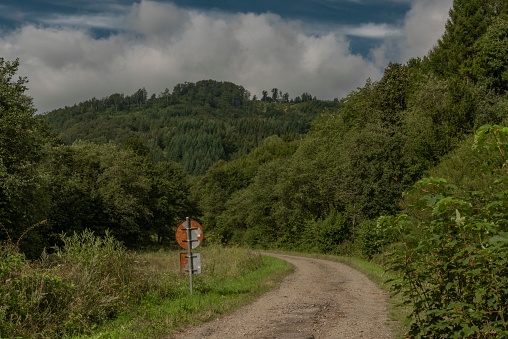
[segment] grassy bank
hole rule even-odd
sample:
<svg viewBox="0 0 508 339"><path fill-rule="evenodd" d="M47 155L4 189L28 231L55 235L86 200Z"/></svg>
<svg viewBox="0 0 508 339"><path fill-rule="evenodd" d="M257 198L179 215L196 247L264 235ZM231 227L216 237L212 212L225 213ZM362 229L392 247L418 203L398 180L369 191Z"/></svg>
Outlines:
<svg viewBox="0 0 508 339"><path fill-rule="evenodd" d="M79 336L79 338L159 338L181 330L189 324L196 324L228 314L241 306L246 304L268 290L277 286L284 276L292 272L292 267L287 263L272 257L255 255L247 249L212 247L200 249L202 261L202 275L193 275L194 285L194 293L190 295L189 277L175 272L179 269L178 262L178 252L169 252L147 253L140 256L145 268L155 275L154 280L158 284L171 284L173 287L171 296L163 296L156 292L148 293L139 303L133 304L114 321L106 323L95 331L93 335Z"/></svg>
<svg viewBox="0 0 508 339"><path fill-rule="evenodd" d="M273 258L261 256L247 249L212 246L200 249L202 264L202 274L194 276L194 294L190 296L189 277L179 273L179 251L137 254L128 251L111 236L97 237L90 232L62 237L64 245L49 256L45 254L37 261L27 261L12 243L0 244L0 338L34 337L43 338L144 338L163 337L181 329L186 325L208 320L230 312L278 284L292 269L289 264Z"/></svg>

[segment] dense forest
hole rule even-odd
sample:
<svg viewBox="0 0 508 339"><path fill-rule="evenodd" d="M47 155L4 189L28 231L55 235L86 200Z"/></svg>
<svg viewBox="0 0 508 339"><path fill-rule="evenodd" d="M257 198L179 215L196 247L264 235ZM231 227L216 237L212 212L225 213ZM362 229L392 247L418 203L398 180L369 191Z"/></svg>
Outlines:
<svg viewBox="0 0 508 339"><path fill-rule="evenodd" d="M150 158L157 162L179 162L190 175L202 175L214 163L220 160L232 160L248 153L260 145L265 138L276 135L289 139L300 139L307 133L311 122L319 114L330 111L336 111L341 104L337 101L331 102L319 101L308 92L289 100L289 94L273 88L269 97L266 90L259 101L256 97L250 98L250 93L241 86L228 82L220 82L212 80L205 80L195 83L185 83L176 85L171 93L167 88L157 96L154 94L149 97L147 92L143 87L131 95L115 94L99 99L94 98L78 104L49 112L45 116L53 131L58 133L65 143L70 144L77 140L86 141L103 144L111 141L120 145L131 139L139 140L147 146Z"/></svg>
<svg viewBox="0 0 508 339"><path fill-rule="evenodd" d="M142 89L130 96L116 94L60 109L36 118L31 100L24 94L26 79L13 80L19 63L0 59L0 186L0 223L5 230L0 236L1 240L15 239L28 256L34 257L57 240L58 233L91 229L99 234L109 230L129 247L169 244L177 221L189 216L199 220L212 239L227 244L246 244L252 247L363 255L368 258L383 256L402 278L394 287L414 303L411 337L492 337L508 335L506 320L508 287L507 163L508 127L508 3L497 0L455 0L443 35L426 57L411 59L406 64L390 63L379 81L371 81L337 101L321 101L307 93L294 99L276 89L257 100L239 85L209 80L182 84L151 97Z"/></svg>

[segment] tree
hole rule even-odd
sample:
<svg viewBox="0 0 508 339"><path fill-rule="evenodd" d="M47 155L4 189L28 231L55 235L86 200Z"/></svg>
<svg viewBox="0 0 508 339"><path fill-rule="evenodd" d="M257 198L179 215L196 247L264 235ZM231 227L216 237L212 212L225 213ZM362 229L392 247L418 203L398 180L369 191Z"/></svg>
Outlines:
<svg viewBox="0 0 508 339"><path fill-rule="evenodd" d="M378 222L378 230L390 245L387 269L397 272L397 278L392 285L392 289L403 296L411 307L409 336L416 338L477 338L506 337L508 333L506 319L508 294L507 253L508 249L507 178L507 163L508 127L484 125L475 134L473 149L486 151L500 158L477 171L478 181L485 181L484 174L489 178L483 189L470 190L470 187L458 187L447 179L433 177L421 179L408 194L413 202L404 213L380 218ZM472 169L468 163L468 171L462 175L470 182ZM494 163L502 165L490 167Z"/></svg>
<svg viewBox="0 0 508 339"><path fill-rule="evenodd" d="M489 89L494 89L495 92L503 94L507 91L508 87L508 20L504 17L499 17L494 19L493 24L488 28L486 32L475 44L474 49L479 58L475 59L473 67L473 75L477 78L485 83Z"/></svg>
<svg viewBox="0 0 508 339"><path fill-rule="evenodd" d="M150 175L151 181L150 201L151 217L150 226L157 237L158 244L166 243L170 237L172 239L174 227L188 216L190 217L196 214L196 206L191 202L190 193L190 185L182 167L178 163L163 162L155 165Z"/></svg>
<svg viewBox="0 0 508 339"><path fill-rule="evenodd" d="M268 101L268 92L265 90L262 91L262 96L261 101Z"/></svg>
<svg viewBox="0 0 508 339"><path fill-rule="evenodd" d="M435 48L429 53L429 57L432 67L438 74L446 76L454 76L458 74L468 82L475 73L473 66L477 57L474 47L477 40L485 33L492 22L493 18L506 16L508 10L508 6L505 1L497 0L454 0L453 6L450 10L449 14L449 18L446 24L445 32Z"/></svg>
<svg viewBox="0 0 508 339"><path fill-rule="evenodd" d="M31 226L45 218L45 207L50 199L42 193L46 183L45 175L41 173L39 165L44 157L43 147L50 141L49 128L34 116L36 110L33 106L31 98L25 95L27 79L19 77L17 81L13 79L18 69L19 60L9 62L0 57L0 222L8 231L11 238L16 239ZM1 232L0 239L5 239L8 235Z"/></svg>
<svg viewBox="0 0 508 339"><path fill-rule="evenodd" d="M115 237L130 247L137 247L150 241L150 224L151 212L149 203L151 184L148 174L150 163L146 157L136 155L133 151L122 149L118 146L113 144L98 145L85 142L78 142L70 146L60 146L52 150L52 160L44 170L51 176L51 190L47 190L53 198L48 214L48 228L45 234L49 240L55 240L61 232L82 231L89 228L102 236L108 228ZM51 246L55 243L48 243L47 246Z"/></svg>
<svg viewBox="0 0 508 339"><path fill-rule="evenodd" d="M279 90L276 88L274 88L271 90L272 94L272 100L276 102L278 101L279 95Z"/></svg>
<svg viewBox="0 0 508 339"><path fill-rule="evenodd" d="M14 173L21 170L27 163L37 159L40 153L41 143L39 142L40 136L36 131L39 127L39 123L33 117L35 110L32 104L32 99L24 94L27 89L26 84L28 79L20 77L17 81L13 81L13 77L16 72L19 65L19 61L9 62L0 57L0 132L0 153L1 165L7 173Z"/></svg>

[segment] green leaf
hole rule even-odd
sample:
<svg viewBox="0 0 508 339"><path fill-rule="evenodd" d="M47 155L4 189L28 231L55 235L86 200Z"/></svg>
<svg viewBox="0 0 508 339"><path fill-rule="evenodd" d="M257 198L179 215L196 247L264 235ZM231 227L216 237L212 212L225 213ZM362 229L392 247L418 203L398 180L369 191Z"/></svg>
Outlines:
<svg viewBox="0 0 508 339"><path fill-rule="evenodd" d="M508 243L508 232L501 232L500 234L492 237L489 240L490 243L495 245L504 244Z"/></svg>

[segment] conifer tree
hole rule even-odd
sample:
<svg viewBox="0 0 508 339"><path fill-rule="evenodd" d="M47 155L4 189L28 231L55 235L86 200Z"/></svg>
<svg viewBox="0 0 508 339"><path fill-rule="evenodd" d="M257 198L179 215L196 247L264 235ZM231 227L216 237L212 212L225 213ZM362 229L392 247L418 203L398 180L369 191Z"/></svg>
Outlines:
<svg viewBox="0 0 508 339"><path fill-rule="evenodd" d="M472 68L476 57L474 47L475 43L487 30L493 19L498 16L506 16L508 7L505 1L497 0L454 0L453 6L449 13L449 18L446 24L445 32L435 48L429 54L429 58L433 69L437 73L443 76L452 76L459 75L468 82L473 72Z"/></svg>

